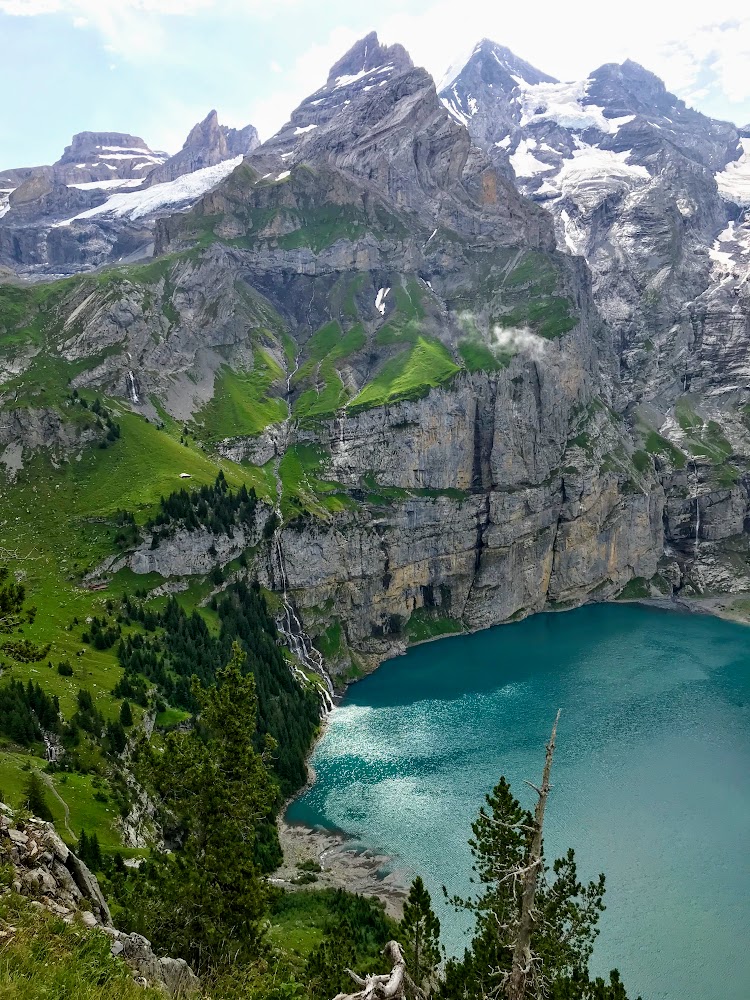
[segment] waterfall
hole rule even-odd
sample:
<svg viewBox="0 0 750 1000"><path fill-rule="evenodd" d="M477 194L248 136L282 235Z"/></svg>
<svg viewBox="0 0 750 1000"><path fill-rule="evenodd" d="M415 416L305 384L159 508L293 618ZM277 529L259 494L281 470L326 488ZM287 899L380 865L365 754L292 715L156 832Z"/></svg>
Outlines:
<svg viewBox="0 0 750 1000"><path fill-rule="evenodd" d="M321 691L323 714L326 715L332 710L334 689L329 675L325 668L323 657L314 646L293 606L288 594L288 581L280 536L282 524L279 524L274 533L272 545L276 563L278 567L283 609L284 609L282 620L278 627L289 648L308 669L322 678L325 686ZM296 667L295 674L301 679L306 680L305 675ZM280 519L280 513L277 509L277 515Z"/></svg>
<svg viewBox="0 0 750 1000"><path fill-rule="evenodd" d="M332 710L334 690L330 677L325 667L323 656L314 646L294 608L288 592L288 579L281 541L282 522L281 499L283 490L278 459L275 468L275 474L277 493L277 500L274 510L277 521L271 543L271 568L274 578L276 574L274 564L278 571L278 580L281 586L281 595L283 614L277 626L289 649L308 670L317 675L323 680L324 687L320 688L322 715L326 715ZM286 396L289 407L289 416L286 421L287 427L291 417L291 403L292 381L299 368L299 353L295 358L294 366L288 375L286 383ZM302 684L309 684L309 679L299 667L292 665L293 673Z"/></svg>
<svg viewBox="0 0 750 1000"><path fill-rule="evenodd" d="M278 579L281 586L281 594L283 613L278 628L288 647L307 669L319 676L324 681L324 687L320 689L323 716L332 711L334 688L325 666L323 656L314 646L294 608L288 592L288 579L281 540L282 520L281 504L282 486L278 463L275 469L277 489L277 501L274 510L277 521L272 540L271 566L273 571L275 562L278 569ZM294 673L301 682L307 683L308 679L298 667L293 666Z"/></svg>
<svg viewBox="0 0 750 1000"><path fill-rule="evenodd" d="M693 461L695 480L694 494L695 504L695 522L694 545L694 554L697 559L699 548L700 514L698 487L699 483L698 476L697 463Z"/></svg>
<svg viewBox="0 0 750 1000"><path fill-rule="evenodd" d="M136 383L135 378L133 372L129 370L127 374L128 378L131 401L135 404L139 404L139 399L136 388Z"/></svg>

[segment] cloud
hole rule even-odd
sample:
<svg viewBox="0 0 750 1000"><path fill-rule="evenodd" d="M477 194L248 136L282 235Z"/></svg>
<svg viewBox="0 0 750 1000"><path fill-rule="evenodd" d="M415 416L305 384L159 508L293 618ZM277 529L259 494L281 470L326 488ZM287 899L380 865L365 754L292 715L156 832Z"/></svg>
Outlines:
<svg viewBox="0 0 750 1000"><path fill-rule="evenodd" d="M57 15L69 18L75 27L92 29L100 35L106 51L115 52L133 61L148 57L165 57L169 50L165 21L170 18L192 18L210 14L213 21L237 19L250 16L268 18L276 16L286 8L305 0L275 0L270 4L265 0L0 0L0 14L21 17Z"/></svg>
<svg viewBox="0 0 750 1000"><path fill-rule="evenodd" d="M496 324L489 329L480 317L469 311L462 311L457 317L461 329L470 337L479 336L489 347L496 356L521 353L525 354L534 360L540 360L549 348L549 342L535 333L528 327L503 327Z"/></svg>
<svg viewBox="0 0 750 1000"><path fill-rule="evenodd" d="M523 353L528 355L534 360L538 360L544 355L550 343L527 328L504 328L497 326L492 329L493 340L492 347L495 352L504 352Z"/></svg>

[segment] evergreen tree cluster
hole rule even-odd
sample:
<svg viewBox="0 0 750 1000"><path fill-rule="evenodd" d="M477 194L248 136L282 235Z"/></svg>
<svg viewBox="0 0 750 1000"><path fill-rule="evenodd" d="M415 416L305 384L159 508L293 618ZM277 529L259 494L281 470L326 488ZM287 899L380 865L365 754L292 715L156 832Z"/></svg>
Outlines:
<svg viewBox="0 0 750 1000"><path fill-rule="evenodd" d="M162 754L145 745L140 766L179 829L180 851L155 853L137 881L129 915L133 929L146 928L154 944L168 953L185 956L198 971L257 957L263 932L261 923L267 911L269 886L261 876L255 841L258 828L268 824L278 800L278 787L265 761L275 742L266 735L261 748L256 749L258 707L255 680L246 667L246 656L238 641L232 644L228 665L217 672L214 685L207 689L195 683L201 725L186 732L169 732Z"/></svg>
<svg viewBox="0 0 750 1000"><path fill-rule="evenodd" d="M126 548L137 543L140 536L133 513L126 510L118 510L113 521L118 529L114 539L115 544L122 548Z"/></svg>
<svg viewBox="0 0 750 1000"><path fill-rule="evenodd" d="M115 423L110 412L102 403L97 395L91 405L91 412L96 414L98 427L105 432L103 437L99 443L99 448L107 448L120 437L120 425ZM87 400L79 398L80 402L85 406Z"/></svg>
<svg viewBox="0 0 750 1000"><path fill-rule="evenodd" d="M80 688L77 694L77 709L71 720L71 725L85 731L97 739L101 738L105 730L105 721L103 715L95 706L91 692Z"/></svg>
<svg viewBox="0 0 750 1000"><path fill-rule="evenodd" d="M36 771L32 771L29 776L24 786L22 801L22 805L32 815L49 822L53 821L53 815L47 802L44 783Z"/></svg>
<svg viewBox="0 0 750 1000"><path fill-rule="evenodd" d="M99 841L96 832L88 834L84 828L81 832L76 849L77 856L94 872L98 872L102 870L103 866L103 857Z"/></svg>
<svg viewBox="0 0 750 1000"><path fill-rule="evenodd" d="M121 433L120 425L114 421L110 412L102 403L98 396L90 405L84 397L80 396L77 390L73 389L69 398L71 404L76 405L88 410L95 415L97 427L105 433L99 443L99 447L104 450L120 437Z"/></svg>
<svg viewBox="0 0 750 1000"><path fill-rule="evenodd" d="M121 634L121 630L118 624L111 624L105 619L100 619L95 615L91 620L87 630L82 635L82 641L91 644L98 650L106 650L111 648L118 640Z"/></svg>
<svg viewBox="0 0 750 1000"><path fill-rule="evenodd" d="M59 705L57 696L48 696L39 685L29 681L25 686L20 680L11 680L0 688L0 731L16 743L27 746L42 739L42 730L60 733Z"/></svg>
<svg viewBox="0 0 750 1000"><path fill-rule="evenodd" d="M236 493L230 489L221 470L212 486L204 485L190 492L183 488L160 500L160 511L155 517L146 523L145 528L152 532L152 548L157 547L161 540L168 537L178 529L190 531L206 528L216 535L225 534L232 538L235 527L250 527L254 523L257 500L254 489L248 490L244 483Z"/></svg>
<svg viewBox="0 0 750 1000"><path fill-rule="evenodd" d="M23 632L24 625L33 623L36 615L36 607L26 605L26 597L24 585L16 582L11 577L7 566L0 565L0 653L4 653L17 662L38 662L46 656L50 648L49 644L40 646L25 639L19 639L17 634ZM0 669L4 665L0 659Z"/></svg>
<svg viewBox="0 0 750 1000"><path fill-rule="evenodd" d="M141 705L142 677L154 684L167 702L193 713L198 708L191 681L195 676L204 687L214 684L217 666L228 661L233 641L239 639L247 657L244 669L255 677L258 702L258 724L257 745L269 734L276 742L274 768L284 795L290 795L306 781L304 761L319 721L319 701L314 689L300 686L290 670L278 642L276 626L258 586L240 581L230 586L216 603L216 612L220 621L219 636L212 635L203 617L196 612L188 615L172 597L162 612L154 612L127 598L123 599L123 621L140 623L147 634L136 632L122 638L118 646L118 657L125 674L114 690L115 696L126 697Z"/></svg>

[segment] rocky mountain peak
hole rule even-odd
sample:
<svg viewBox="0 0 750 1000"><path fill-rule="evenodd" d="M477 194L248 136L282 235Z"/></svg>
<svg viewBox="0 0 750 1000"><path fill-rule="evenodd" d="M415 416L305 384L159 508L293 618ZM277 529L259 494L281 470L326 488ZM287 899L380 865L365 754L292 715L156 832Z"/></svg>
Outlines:
<svg viewBox="0 0 750 1000"><path fill-rule="evenodd" d="M150 173L146 182L147 186L175 180L179 177L233 158L247 155L261 144L256 130L251 124L239 130L220 125L217 111L212 109L203 120L197 123L190 131L180 151Z"/></svg>
<svg viewBox="0 0 750 1000"><path fill-rule="evenodd" d="M197 123L190 131L183 145L182 149L201 148L213 144L220 143L223 137L219 123L217 110L212 109L203 120Z"/></svg>
<svg viewBox="0 0 750 1000"><path fill-rule="evenodd" d="M137 136L116 132L104 132L84 131L74 135L70 145L66 146L62 156L56 162L55 166L71 163L88 162L101 158L109 153L154 154L143 139Z"/></svg>
<svg viewBox="0 0 750 1000"><path fill-rule="evenodd" d="M142 179L154 167L167 160L167 153L153 151L141 137L119 132L84 131L76 134L59 159L53 166L56 182L64 184L73 184L130 179Z"/></svg>
<svg viewBox="0 0 750 1000"><path fill-rule="evenodd" d="M485 37L468 53L454 62L441 80L439 87L441 93L449 90L459 77L465 82L468 77L486 86L499 87L508 92L522 84L531 85L545 82L556 83L555 78L549 76L519 57L508 48Z"/></svg>
<svg viewBox="0 0 750 1000"><path fill-rule="evenodd" d="M408 53L399 43L389 46L380 45L376 32L372 32L353 46L330 70L326 84L303 101L292 113L288 122L269 140L263 145L263 151L287 159L291 157L300 145L310 137L312 132L326 125L363 94L380 90L392 80L414 70L414 65ZM422 71L426 83L430 82L426 71Z"/></svg>
<svg viewBox="0 0 750 1000"><path fill-rule="evenodd" d="M340 87L351 78L359 78L379 68L389 66L400 73L413 68L412 60L403 46L399 44L385 46L380 43L377 33L373 31L364 38L355 43L331 68L326 84L328 88Z"/></svg>

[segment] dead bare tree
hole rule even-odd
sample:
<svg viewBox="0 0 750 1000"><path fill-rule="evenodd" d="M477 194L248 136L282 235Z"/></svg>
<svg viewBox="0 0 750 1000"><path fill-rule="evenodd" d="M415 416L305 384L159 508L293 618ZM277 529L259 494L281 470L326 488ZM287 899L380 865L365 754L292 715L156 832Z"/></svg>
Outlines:
<svg viewBox="0 0 750 1000"><path fill-rule="evenodd" d="M333 1000L402 1000L405 996L405 987L407 979L406 964L400 945L392 939L384 946L383 953L390 961L392 966L390 974L368 975L364 979L348 969L346 971L361 989L353 994L338 994Z"/></svg>
<svg viewBox="0 0 750 1000"><path fill-rule="evenodd" d="M550 788L550 776L555 747L557 727L560 716L559 709L546 748L546 755L541 787L537 787L529 781L525 782L536 791L538 797L534 815L533 829L528 863L520 874L522 879L522 891L521 908L510 974L505 983L506 1000L525 1000L528 985L534 978L535 957L531 947L532 934L537 917L535 898L539 877L543 867L543 826L545 810Z"/></svg>

